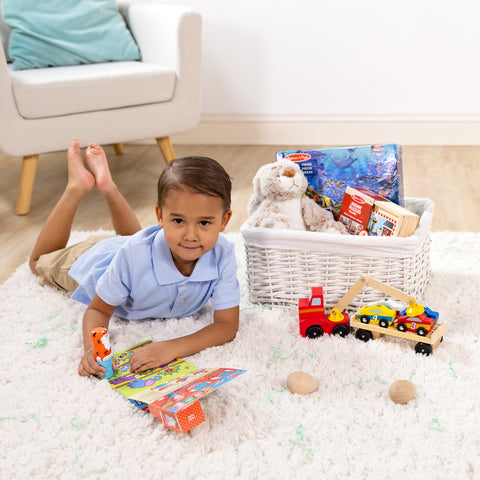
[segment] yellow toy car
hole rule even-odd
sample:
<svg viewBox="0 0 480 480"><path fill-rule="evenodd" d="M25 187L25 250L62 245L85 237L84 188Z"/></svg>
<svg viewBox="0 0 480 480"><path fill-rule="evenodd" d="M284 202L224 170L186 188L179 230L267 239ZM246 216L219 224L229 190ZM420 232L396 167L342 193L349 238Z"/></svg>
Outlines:
<svg viewBox="0 0 480 480"><path fill-rule="evenodd" d="M363 323L367 324L371 322L375 323L384 328L388 328L392 324L399 312L388 305L388 304L379 302L373 305L363 307L359 310L357 314L357 318Z"/></svg>

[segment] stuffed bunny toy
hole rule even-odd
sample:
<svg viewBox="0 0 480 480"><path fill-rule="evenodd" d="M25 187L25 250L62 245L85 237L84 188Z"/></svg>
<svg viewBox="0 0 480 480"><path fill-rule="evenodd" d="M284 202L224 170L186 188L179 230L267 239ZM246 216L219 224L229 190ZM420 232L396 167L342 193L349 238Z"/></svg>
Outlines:
<svg viewBox="0 0 480 480"><path fill-rule="evenodd" d="M338 233L346 234L347 232L343 224L334 220L332 213L316 204L314 200L304 195L308 185L308 181L298 165L290 160L281 160L277 162L267 164L260 167L253 180L254 191L248 203L247 210L250 217L247 223L252 226L259 227L315 231L319 232Z"/></svg>

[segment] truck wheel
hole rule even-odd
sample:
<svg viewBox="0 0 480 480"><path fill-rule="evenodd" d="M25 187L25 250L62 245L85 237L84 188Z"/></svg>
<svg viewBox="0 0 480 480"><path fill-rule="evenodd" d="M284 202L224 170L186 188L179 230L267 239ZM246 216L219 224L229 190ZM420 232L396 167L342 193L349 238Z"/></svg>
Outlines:
<svg viewBox="0 0 480 480"><path fill-rule="evenodd" d="M420 336L426 336L428 332L427 331L424 327L419 327L416 331L416 333Z"/></svg>
<svg viewBox="0 0 480 480"><path fill-rule="evenodd" d="M407 327L405 323L401 323L397 324L397 329L401 332L405 332L407 331Z"/></svg>
<svg viewBox="0 0 480 480"><path fill-rule="evenodd" d="M379 326L383 328L388 328L389 326L389 322L387 320L383 319L382 318L379 322Z"/></svg>
<svg viewBox="0 0 480 480"><path fill-rule="evenodd" d="M371 332L367 330L362 329L358 329L355 336L356 336L356 338L364 342L367 342L373 338L373 336Z"/></svg>
<svg viewBox="0 0 480 480"><path fill-rule="evenodd" d="M432 349L431 345L420 342L415 345L415 352L419 354L422 354L427 356L431 355L433 349Z"/></svg>
<svg viewBox="0 0 480 480"><path fill-rule="evenodd" d="M336 325L333 329L331 334L338 335L343 338L347 336L349 332L349 328L346 325L342 324L340 325Z"/></svg>
<svg viewBox="0 0 480 480"><path fill-rule="evenodd" d="M323 336L324 332L322 328L320 326L316 325L312 326L310 326L306 331L306 336L309 338L316 338L322 336Z"/></svg>
<svg viewBox="0 0 480 480"><path fill-rule="evenodd" d="M367 324L371 321L370 320L367 316L364 315L360 317L360 321L365 324Z"/></svg>

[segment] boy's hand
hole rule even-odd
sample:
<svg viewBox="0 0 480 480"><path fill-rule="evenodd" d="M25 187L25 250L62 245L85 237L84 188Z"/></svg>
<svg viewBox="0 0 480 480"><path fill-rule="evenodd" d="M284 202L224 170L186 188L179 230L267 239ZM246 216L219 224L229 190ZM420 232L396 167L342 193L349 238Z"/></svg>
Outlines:
<svg viewBox="0 0 480 480"><path fill-rule="evenodd" d="M238 328L239 314L239 307L237 306L232 308L223 310L216 310L214 313L214 322L192 334L174 339L152 343L141 348L133 353L130 358L131 372L140 372L166 364L177 358L183 358L197 353L209 347L221 345L232 340L234 338Z"/></svg>
<svg viewBox="0 0 480 480"><path fill-rule="evenodd" d="M131 356L129 360L132 373L133 372L142 372L168 363L178 357L177 356L168 340L149 344L135 351Z"/></svg>
<svg viewBox="0 0 480 480"><path fill-rule="evenodd" d="M85 311L82 324L83 338L83 343L85 351L81 359L78 371L79 375L84 376L97 375L95 376L104 377L106 369L98 364L94 356L92 343L90 334L93 329L101 326L108 328L110 317L114 312L116 307L105 303L96 293Z"/></svg>
<svg viewBox="0 0 480 480"><path fill-rule="evenodd" d="M79 375L84 376L88 376L93 375L103 377L106 370L104 367L100 366L94 358L93 348L91 348L85 352L82 357L79 365L78 370Z"/></svg>

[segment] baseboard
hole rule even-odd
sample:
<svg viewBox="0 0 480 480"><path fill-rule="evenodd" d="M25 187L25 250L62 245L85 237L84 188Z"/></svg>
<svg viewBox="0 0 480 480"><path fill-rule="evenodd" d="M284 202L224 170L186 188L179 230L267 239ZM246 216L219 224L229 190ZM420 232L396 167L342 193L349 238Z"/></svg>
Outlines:
<svg viewBox="0 0 480 480"><path fill-rule="evenodd" d="M196 129L172 137L172 141L177 144L259 145L348 145L383 143L397 143L405 145L480 145L480 115L370 115L278 116L204 115Z"/></svg>

